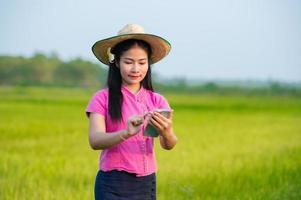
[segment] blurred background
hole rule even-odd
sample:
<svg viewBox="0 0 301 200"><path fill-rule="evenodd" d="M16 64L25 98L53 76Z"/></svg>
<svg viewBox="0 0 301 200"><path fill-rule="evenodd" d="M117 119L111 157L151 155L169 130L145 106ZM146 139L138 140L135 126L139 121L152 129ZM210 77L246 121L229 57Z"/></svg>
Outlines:
<svg viewBox="0 0 301 200"><path fill-rule="evenodd" d="M61 1L30 0L26 1L0 1L0 174L0 199L93 199L93 185L98 166L98 152L90 149L87 138L88 122L84 110L91 96L99 89L105 87L107 68L94 57L91 48L96 41L113 36L127 23L136 23L142 25L146 32L162 36L172 44L172 50L166 58L153 66L155 89L166 97L175 111L174 124L179 140L177 147L169 152L163 151L157 144L156 149L159 168L158 175L158 199L301 199L301 160L299 156L301 149L301 2L296 0L232 0L140 1L136 0L126 1L69 0Z"/></svg>

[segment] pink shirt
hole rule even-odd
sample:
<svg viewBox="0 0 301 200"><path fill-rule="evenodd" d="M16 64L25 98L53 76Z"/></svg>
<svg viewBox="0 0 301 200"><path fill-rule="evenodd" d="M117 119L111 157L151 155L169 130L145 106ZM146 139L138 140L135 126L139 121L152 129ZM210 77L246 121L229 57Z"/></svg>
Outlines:
<svg viewBox="0 0 301 200"><path fill-rule="evenodd" d="M108 149L102 150L99 162L99 168L104 171L110 171L114 169L119 170L123 170L128 172L137 174L137 176L145 176L153 173L157 171L157 167L154 150L154 142L152 137L147 137L143 135L147 122L145 121L139 133L117 145ZM158 108L171 109L165 98L159 94L145 89L142 87L136 95L132 94L124 85L122 88L123 99L122 112L123 119L118 123L113 123L108 112L108 88L97 91L91 99L86 109L86 113L95 112L105 117L106 131L108 133L126 129L127 127L127 119L133 115L140 115Z"/></svg>

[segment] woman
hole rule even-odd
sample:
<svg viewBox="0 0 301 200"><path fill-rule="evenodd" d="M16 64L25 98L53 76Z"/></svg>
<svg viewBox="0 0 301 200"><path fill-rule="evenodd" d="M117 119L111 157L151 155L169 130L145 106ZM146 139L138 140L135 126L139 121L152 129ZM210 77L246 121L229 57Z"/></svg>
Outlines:
<svg viewBox="0 0 301 200"><path fill-rule="evenodd" d="M137 199L141 200L152 199L156 199L156 179L155 175L157 168L154 152L154 138L146 135L146 127L152 125L159 134L160 145L165 149L170 150L177 144L177 138L173 132L172 119L172 109L169 116L166 117L158 112L154 112L155 109L170 109L169 105L165 98L159 94L153 91L151 77L151 64L157 62L166 56L170 50L170 44L165 40L158 36L150 34L146 34L141 26L134 24L128 24L120 31L117 36L98 41L93 45L92 50L95 56L103 63L109 66L109 70L107 82L107 88L97 91L91 99L86 109L87 116L89 117L89 140L91 147L95 150L102 150L99 163L99 169L95 183L95 199L104 199L108 200L115 199Z"/></svg>

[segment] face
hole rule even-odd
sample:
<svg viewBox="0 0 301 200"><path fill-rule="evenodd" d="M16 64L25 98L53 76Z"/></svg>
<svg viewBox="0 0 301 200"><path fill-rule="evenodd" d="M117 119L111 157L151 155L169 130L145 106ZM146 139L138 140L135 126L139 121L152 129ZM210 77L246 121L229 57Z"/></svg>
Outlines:
<svg viewBox="0 0 301 200"><path fill-rule="evenodd" d="M124 52L120 58L119 66L121 75L123 80L123 84L127 85L128 86L140 86L140 82L144 79L148 70L148 57L146 51L140 47L136 45L131 48L125 52Z"/></svg>

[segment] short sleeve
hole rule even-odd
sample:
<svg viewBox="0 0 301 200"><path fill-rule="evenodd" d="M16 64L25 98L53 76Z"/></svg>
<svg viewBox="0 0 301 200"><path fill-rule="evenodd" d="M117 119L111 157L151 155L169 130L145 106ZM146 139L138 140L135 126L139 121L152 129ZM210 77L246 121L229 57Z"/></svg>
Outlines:
<svg viewBox="0 0 301 200"><path fill-rule="evenodd" d="M107 97L108 95L107 90L103 89L95 93L90 100L86 108L86 114L88 118L90 114L90 113L94 112L99 114L103 116L106 116L107 110Z"/></svg>
<svg viewBox="0 0 301 200"><path fill-rule="evenodd" d="M155 107L159 109L171 109L169 104L167 100L161 95L157 93L155 93Z"/></svg>

